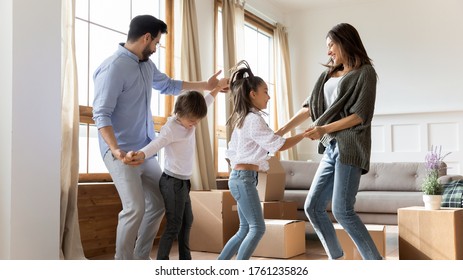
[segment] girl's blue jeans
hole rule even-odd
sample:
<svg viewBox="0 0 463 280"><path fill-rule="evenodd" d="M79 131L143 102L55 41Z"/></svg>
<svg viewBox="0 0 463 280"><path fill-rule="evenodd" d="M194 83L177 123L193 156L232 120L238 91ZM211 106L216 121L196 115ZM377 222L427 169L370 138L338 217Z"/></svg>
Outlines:
<svg viewBox="0 0 463 280"><path fill-rule="evenodd" d="M236 260L248 260L251 256L265 232L265 225L260 201L257 190L257 171L241 170L232 170L229 179L229 188L232 195L237 202L240 224L238 232L229 240L218 257L219 260L230 259L236 254Z"/></svg>

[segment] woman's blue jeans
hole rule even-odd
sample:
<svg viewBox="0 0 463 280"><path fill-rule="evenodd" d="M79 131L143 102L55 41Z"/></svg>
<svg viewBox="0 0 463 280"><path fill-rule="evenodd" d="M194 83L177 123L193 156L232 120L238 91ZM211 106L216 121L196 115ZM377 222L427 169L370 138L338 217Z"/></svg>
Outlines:
<svg viewBox="0 0 463 280"><path fill-rule="evenodd" d="M260 201L257 190L257 171L241 170L232 170L228 182L230 191L237 203L240 223L239 230L227 243L218 257L219 260L226 260L231 259L237 253L236 260L249 260L265 232L265 224Z"/></svg>
<svg viewBox="0 0 463 280"><path fill-rule="evenodd" d="M341 224L355 244L364 260L378 260L382 258L375 245L364 224L354 210L355 198L358 191L362 169L354 166L342 164L339 158L339 152L336 141L333 141L326 149L315 176L305 202L305 212L330 259L336 259L341 258L344 254L337 238L335 230L326 210L328 203L331 202L331 206L332 212L336 220Z"/></svg>

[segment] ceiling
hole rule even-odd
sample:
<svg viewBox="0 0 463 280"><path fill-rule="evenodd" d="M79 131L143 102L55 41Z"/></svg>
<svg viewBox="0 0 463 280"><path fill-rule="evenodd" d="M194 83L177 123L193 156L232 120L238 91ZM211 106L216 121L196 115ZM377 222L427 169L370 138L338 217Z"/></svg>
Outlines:
<svg viewBox="0 0 463 280"><path fill-rule="evenodd" d="M357 2L360 0L266 0L270 2L274 5L274 6L282 9L288 12L299 10L323 6L331 6L339 4L343 4Z"/></svg>

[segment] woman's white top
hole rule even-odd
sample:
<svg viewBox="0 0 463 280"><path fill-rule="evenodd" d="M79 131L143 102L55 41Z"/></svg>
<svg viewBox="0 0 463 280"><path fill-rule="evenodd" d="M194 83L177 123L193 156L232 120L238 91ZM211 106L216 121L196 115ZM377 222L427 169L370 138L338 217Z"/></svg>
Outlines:
<svg viewBox="0 0 463 280"><path fill-rule="evenodd" d="M227 149L225 153L226 157L230 160L230 164L232 169L238 164L251 164L259 166L260 171L267 171L269 167L268 161L269 157L268 153L275 153L282 147L286 140L285 138L275 134L273 130L269 128L264 119L259 111L253 111L246 116L242 127L234 129Z"/></svg>
<svg viewBox="0 0 463 280"><path fill-rule="evenodd" d="M331 77L324 85L324 100L326 108L329 108L334 102L338 96L338 86L340 81L343 76L339 76L341 77Z"/></svg>

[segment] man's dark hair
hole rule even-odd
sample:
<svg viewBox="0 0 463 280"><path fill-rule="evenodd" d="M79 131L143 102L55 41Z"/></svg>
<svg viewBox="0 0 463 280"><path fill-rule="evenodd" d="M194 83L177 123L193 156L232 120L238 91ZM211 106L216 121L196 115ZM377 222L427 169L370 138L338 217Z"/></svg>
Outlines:
<svg viewBox="0 0 463 280"><path fill-rule="evenodd" d="M140 15L133 18L130 24L129 30L127 38L127 41L132 42L136 41L139 38L149 32L153 37L157 37L159 33L163 34L167 34L167 27L166 23L150 15Z"/></svg>

